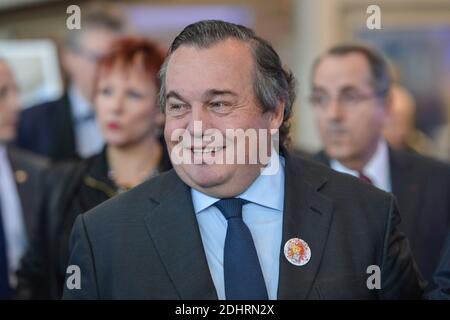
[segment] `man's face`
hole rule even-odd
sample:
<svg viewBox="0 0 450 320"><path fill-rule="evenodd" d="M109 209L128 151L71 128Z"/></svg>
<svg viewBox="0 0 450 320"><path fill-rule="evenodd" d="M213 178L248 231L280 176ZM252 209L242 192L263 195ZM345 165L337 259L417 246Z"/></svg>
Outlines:
<svg viewBox="0 0 450 320"><path fill-rule="evenodd" d="M69 75L71 83L75 85L80 92L86 99L91 100L93 96L94 85L96 72L97 60L101 57L108 53L110 47L113 41L117 39L118 34L106 30L98 29L95 29L84 32L80 37L77 49L67 48L64 53L64 65Z"/></svg>
<svg viewBox="0 0 450 320"><path fill-rule="evenodd" d="M340 56L326 56L318 65L313 76L313 85L312 102L320 135L326 152L330 157L342 162L367 161L376 146L380 136L385 117L386 107L381 99L377 97L371 85L371 74L368 62L362 54L356 53L352 53Z"/></svg>
<svg viewBox="0 0 450 320"><path fill-rule="evenodd" d="M257 102L253 88L253 75L254 65L250 47L241 41L228 39L205 49L188 46L182 46L173 53L167 66L166 81L166 107L165 139L170 153L180 141L172 139L172 135L177 128L187 130L192 142L203 138L210 147L212 140L208 140L206 130L211 129L216 129L225 137L226 129L277 129L281 125L283 110L282 105L277 112L269 112L263 113ZM210 195L217 197L232 197L241 193L247 188L260 173L261 164L235 164L207 164L203 162L199 164L173 164L176 172L184 182L193 188ZM234 140L228 140L224 138L220 144L216 143L216 151L204 150L205 142L196 149L190 147L186 148L190 160L212 153L217 157L223 156L232 144L235 151L248 153L257 152L255 144L238 143ZM202 132L194 131L194 121L201 121Z"/></svg>
<svg viewBox="0 0 450 320"><path fill-rule="evenodd" d="M5 62L0 61L0 143L7 143L13 140L16 136L17 124L20 110L20 106L16 84L11 71Z"/></svg>

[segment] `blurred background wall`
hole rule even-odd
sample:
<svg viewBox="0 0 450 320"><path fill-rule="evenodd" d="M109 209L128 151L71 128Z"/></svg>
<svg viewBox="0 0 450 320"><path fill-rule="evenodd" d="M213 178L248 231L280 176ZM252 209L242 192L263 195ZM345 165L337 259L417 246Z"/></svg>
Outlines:
<svg viewBox="0 0 450 320"><path fill-rule="evenodd" d="M207 18L221 19L240 23L254 28L258 34L269 40L280 54L287 67L294 71L298 80L298 96L294 118L292 136L294 145L311 153L321 147L312 116L312 111L308 101L310 68L315 57L332 44L344 41L363 41L379 48L391 59L397 80L412 93L417 103L417 126L431 138L436 130L448 123L450 103L450 0L389 0L377 1L355 0L284 0L264 1L258 0L238 1L194 0L190 1L174 0L159 1L153 0L130 0L126 1L106 1L122 5L124 14L129 17L133 27L137 32L159 40L163 46L167 46L176 34L188 23ZM67 6L77 4L81 9L94 1L36 0L0 0L0 39L49 39L58 44L66 32ZM366 12L368 5L377 4L381 9L381 30L369 30L365 23L370 14Z"/></svg>

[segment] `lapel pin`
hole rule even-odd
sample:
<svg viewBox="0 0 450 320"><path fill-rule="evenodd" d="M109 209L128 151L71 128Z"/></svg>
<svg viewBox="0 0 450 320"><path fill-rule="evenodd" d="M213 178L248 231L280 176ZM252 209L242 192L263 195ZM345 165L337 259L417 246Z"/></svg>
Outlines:
<svg viewBox="0 0 450 320"><path fill-rule="evenodd" d="M284 254L287 260L292 264L296 266L302 266L308 263L311 257L311 251L309 245L303 240L299 238L292 238L285 243L284 250Z"/></svg>
<svg viewBox="0 0 450 320"><path fill-rule="evenodd" d="M17 183L21 184L27 181L28 177L28 175L26 171L22 170L18 169L20 170L15 171L15 175L16 181Z"/></svg>

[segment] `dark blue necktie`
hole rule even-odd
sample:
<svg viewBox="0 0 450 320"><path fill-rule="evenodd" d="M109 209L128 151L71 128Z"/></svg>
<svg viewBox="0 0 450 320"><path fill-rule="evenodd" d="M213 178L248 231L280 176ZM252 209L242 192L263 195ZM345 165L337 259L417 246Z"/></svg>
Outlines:
<svg viewBox="0 0 450 320"><path fill-rule="evenodd" d="M0 300L9 299L10 297L10 291L8 273L8 267L6 239L3 224L2 212L1 207L1 201L0 203Z"/></svg>
<svg viewBox="0 0 450 320"><path fill-rule="evenodd" d="M242 218L242 207L247 201L237 198L231 198L229 199L223 199L214 204L220 210L227 220L228 224L224 249L224 271L225 293L227 300L267 300L268 296L261 268L254 243L250 231Z"/></svg>

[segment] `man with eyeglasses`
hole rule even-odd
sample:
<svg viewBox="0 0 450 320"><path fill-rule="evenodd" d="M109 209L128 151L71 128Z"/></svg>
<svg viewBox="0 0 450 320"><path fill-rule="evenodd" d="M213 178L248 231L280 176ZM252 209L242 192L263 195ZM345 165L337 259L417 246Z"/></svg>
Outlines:
<svg viewBox="0 0 450 320"><path fill-rule="evenodd" d="M57 100L30 107L22 112L16 144L23 148L48 157L55 161L65 160L75 158L85 158L99 152L105 143L95 120L94 110L91 99L93 95L97 59L106 54L111 43L125 31L125 22L121 15L116 12L114 7L101 7L83 8L82 26L80 30L69 30L62 53L62 64L68 76L68 84L67 89L63 96Z"/></svg>
<svg viewBox="0 0 450 320"><path fill-rule="evenodd" d="M330 49L317 59L312 69L312 91L311 100L324 150L318 153L315 157L335 170L355 176L387 192L391 192L396 196L402 216L401 229L408 237L417 263L425 279L431 282L433 272L437 266L445 238L449 231L450 219L450 170L448 165L415 154L392 150L382 136L382 129L390 111L390 97L391 81L387 63L381 55L370 48L358 45L340 45Z"/></svg>

